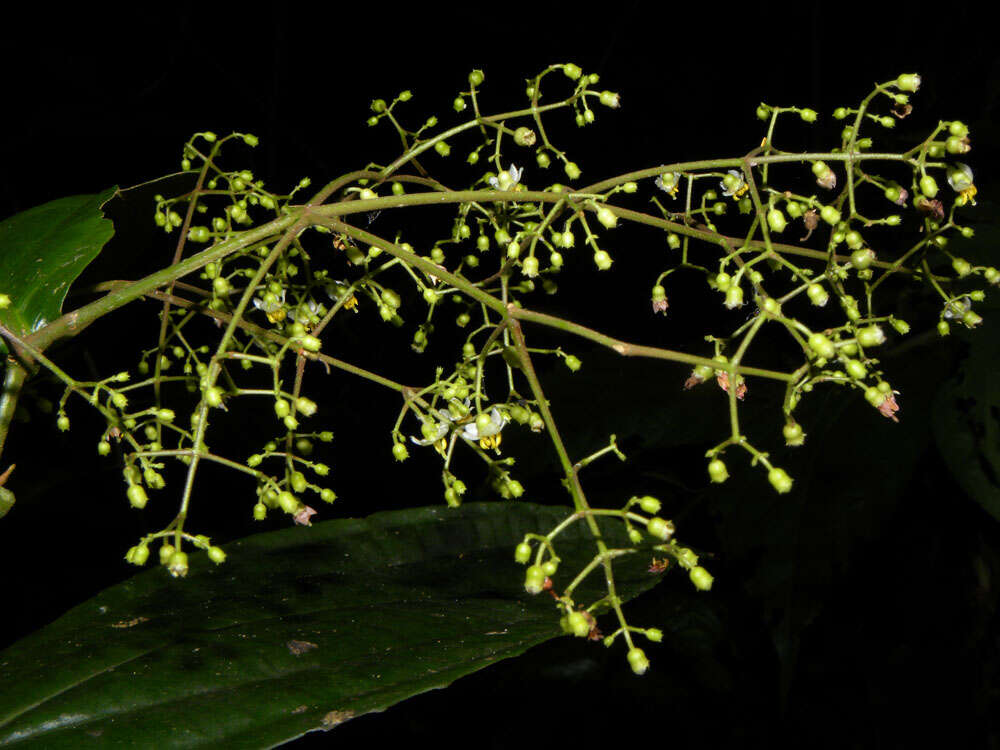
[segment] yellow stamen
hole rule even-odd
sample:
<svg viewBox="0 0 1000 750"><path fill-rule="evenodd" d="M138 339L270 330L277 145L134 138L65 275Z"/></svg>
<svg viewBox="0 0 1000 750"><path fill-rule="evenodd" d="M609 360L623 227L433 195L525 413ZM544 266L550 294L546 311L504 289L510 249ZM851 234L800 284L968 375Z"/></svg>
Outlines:
<svg viewBox="0 0 1000 750"><path fill-rule="evenodd" d="M733 192L732 196L733 200L738 200L749 190L749 186L745 183L734 192Z"/></svg>
<svg viewBox="0 0 1000 750"><path fill-rule="evenodd" d="M973 205L977 205L974 197L978 192L975 185L970 185L969 187L961 191L956 201L957 205L962 206L970 202Z"/></svg>
<svg viewBox="0 0 1000 750"><path fill-rule="evenodd" d="M287 314L285 308L280 308L266 313L267 318L272 324L276 324L284 320Z"/></svg>

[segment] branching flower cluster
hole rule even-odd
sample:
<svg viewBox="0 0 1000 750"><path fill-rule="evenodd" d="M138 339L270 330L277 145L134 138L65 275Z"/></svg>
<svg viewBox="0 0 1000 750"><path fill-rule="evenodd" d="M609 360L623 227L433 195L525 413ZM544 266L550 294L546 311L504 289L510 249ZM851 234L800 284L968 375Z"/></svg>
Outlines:
<svg viewBox="0 0 1000 750"><path fill-rule="evenodd" d="M337 494L323 483L331 469L311 458L315 441L330 442L333 432L310 425L320 406L306 394L306 382L336 368L395 392L401 403L388 446L395 460L440 461L444 502L457 507L468 486L452 469L458 450L476 457L498 496L512 501L532 494L517 478L516 457L503 454L503 436L512 429L546 434L555 451L574 510L558 527L527 535L513 555L525 568L525 591L551 593L567 633L610 643L621 637L636 674L650 666L635 637L661 640L660 630L628 625L615 589L614 561L655 544L651 573L680 566L698 590L709 590L714 580L692 550L678 543L656 497L631 497L618 510L591 507L580 474L593 461L611 454L625 460L614 440L584 459L568 455L534 362L554 356L576 373L583 364L573 353L530 347L531 328L548 328L607 347L621 355L682 363L677 386L717 388L730 409L724 438L705 455L708 477L719 484L730 476L725 462L744 452L778 493L789 493L795 480L745 433L739 415L756 379L783 382L784 441L795 447L807 438L794 413L802 398L822 383L852 388L886 419L898 420L901 404L876 355L881 345L910 328L876 292L894 275L928 286L940 297L939 333L982 322L973 305L985 296L974 282L1000 283L1000 270L973 265L952 248L951 239L972 237L959 213L976 202L972 169L956 159L971 150L968 129L959 121L944 121L905 152L878 151L877 135L904 122L921 79L910 73L879 85L856 106L832 112L844 125L832 149L811 153L782 151L778 125L792 117L811 124L820 116L811 109L761 104L756 113L765 126L759 146L743 156L659 165L584 184L584 168L551 141L545 122L565 109L580 128L594 122L598 107L617 109L621 99L575 65L559 63L529 80L523 108L485 115L482 71L473 71L452 104L458 123L408 125L411 92L372 102L369 126L390 126L403 147L391 164L369 164L314 191L306 178L287 193L274 193L251 171L223 167L223 146L258 143L251 134L197 133L184 147L181 168L192 175L193 187L182 195L156 198L154 222L179 240L169 268L117 291L126 301L150 295L164 304L158 339L141 355L134 384L126 372L96 383L75 381L30 347L68 386L58 409L58 428L68 430L67 399L73 392L85 396L108 420L97 451L107 456L114 441L124 447L126 498L138 509L166 485L160 472L169 459L185 463L186 476L173 522L130 548L126 559L142 566L155 544L160 562L176 577L187 573L186 547L204 548L218 564L226 555L207 538L187 531L187 518L201 464L215 462L248 476L247 512L258 520L277 510L306 526L317 513L310 497L333 503ZM703 350L685 352L624 341L533 307L533 290L556 293L563 268L577 263L595 274L614 272L615 229L625 223L647 226L668 250L666 266L649 285L652 315L670 315L669 298L678 273L698 275L723 307L743 313L731 332L708 331ZM449 353L430 382L407 384L339 358L325 332L334 320L350 326L369 317L412 331L412 350L426 352L444 315L467 333L460 350ZM224 456L208 447L210 431L239 400L274 416L273 435L250 456ZM433 243L401 231L387 237L370 231L379 213L417 208L442 227ZM747 364L753 343L765 327L783 331L798 366L783 372ZM578 521L593 535L595 555L584 570L560 570L559 535ZM599 570L607 582L607 594L593 603L573 600L579 582ZM452 186L431 176L433 163L463 158L467 182ZM621 521L634 547L610 548L601 535L599 515ZM882 248L899 235L904 224L920 230L915 242L901 252ZM195 340L193 322L209 316L220 326L213 341ZM183 383L197 401L182 419L172 388ZM607 637L598 632L595 615L612 610L619 626Z"/></svg>

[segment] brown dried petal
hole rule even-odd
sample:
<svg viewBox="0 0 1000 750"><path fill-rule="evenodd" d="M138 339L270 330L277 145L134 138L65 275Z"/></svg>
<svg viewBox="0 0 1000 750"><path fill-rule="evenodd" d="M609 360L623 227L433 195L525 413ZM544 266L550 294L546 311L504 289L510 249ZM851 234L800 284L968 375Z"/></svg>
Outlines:
<svg viewBox="0 0 1000 750"><path fill-rule="evenodd" d="M882 402L878 407L879 412L884 416L891 419L895 422L899 423L899 419L894 415L899 411L899 407L895 399L895 395L890 393Z"/></svg>
<svg viewBox="0 0 1000 750"><path fill-rule="evenodd" d="M913 108L912 105L907 103L908 104L898 104L893 108L892 112L898 119L902 119L906 117L911 113Z"/></svg>
<svg viewBox="0 0 1000 750"><path fill-rule="evenodd" d="M931 215L937 220L942 220L944 217L944 210L942 202L936 199L932 200L929 200L925 198L919 198L917 204L917 208L924 213Z"/></svg>

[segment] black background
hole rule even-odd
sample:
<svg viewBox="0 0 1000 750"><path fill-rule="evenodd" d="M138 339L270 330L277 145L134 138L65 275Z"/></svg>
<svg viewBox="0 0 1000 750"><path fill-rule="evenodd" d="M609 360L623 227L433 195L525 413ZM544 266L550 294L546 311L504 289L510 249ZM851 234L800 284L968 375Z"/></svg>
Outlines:
<svg viewBox="0 0 1000 750"><path fill-rule="evenodd" d="M1000 63L990 26L969 6L953 4L926 16L910 4L759 3L742 5L624 2L602 6L506 3L390 7L374 4L275 7L264 12L233 6L138 7L122 12L37 8L0 30L5 109L0 125L0 217L61 196L135 184L177 169L181 144L195 130L254 132L262 143L239 157L277 189L308 175L314 183L395 155L392 135L365 127L370 99L412 89L414 121L435 113L444 121L471 68L482 68L496 110L521 102L523 80L551 62L575 62L622 96L621 111L598 110L598 122L580 136L565 127L588 181L669 161L743 154L760 142L757 102L810 106L825 115L902 72L919 72L924 79L909 126L915 135L939 117L969 123L975 148L970 157L987 211L995 178ZM664 585L635 605L636 619L678 616L683 604L709 612L718 632L705 640L708 655L649 647L657 669L639 681L628 675L620 653L561 640L463 681L459 687L420 696L381 715L363 717L298 745L360 747L375 741L434 741L438 746L535 747L543 741L584 742L654 740L707 747L805 742L814 747L896 747L931 738L966 747L997 745L997 601L987 573L998 574L996 524L954 486L931 449L906 481L905 502L886 512L837 576L824 584L821 610L802 627L793 660L778 655L773 637L782 612L763 612L740 584L740 570L725 560L726 526L706 499L691 510L684 537L693 545L722 552L716 604L693 599L686 585ZM125 507L116 470L67 452L74 443L47 424L15 428L5 460L20 464L11 485L20 501L0 529L5 645L131 572L120 561L122 551L147 526ZM359 385L338 390L337 442L331 463L344 465L337 513L350 516L413 503L397 494L401 474L363 472L386 464L385 429L396 408ZM119 229L113 248L91 273L98 278L128 278L161 265L172 247L149 228L150 196L136 193L131 203L110 209ZM585 273L570 300L586 305L580 317L627 339L656 343L659 329L649 328L646 295ZM66 361L111 372L135 361L126 350L153 345L155 308L148 317L95 324L89 348L70 346ZM631 468L651 490L660 464L693 497L703 490L700 452L690 447L659 454L649 439ZM403 337L385 344L352 338L361 356L386 368L428 368L413 357L388 353ZM220 541L254 531L243 506L204 521ZM583 350L606 379L598 387L620 389L641 371L604 364L600 353ZM830 145L839 129L825 116L826 129L789 128L801 147ZM438 502L434 471L407 463L403 478L432 488L420 503ZM934 349L934 379L949 375L961 350L954 345ZM878 430L892 441L891 426L864 408L849 412L860 430ZM629 473L597 472L594 492L612 497ZM903 401L913 424L929 418L927 406ZM831 443L849 466L855 445ZM371 450L363 438L368 427L381 441ZM555 485L550 466L535 486ZM87 435L82 409L73 436ZM804 493L793 493L787 502L809 503ZM632 269L622 250L618 270ZM671 389L685 373L673 370ZM577 408L601 411L582 399ZM794 595L781 606L795 611Z"/></svg>

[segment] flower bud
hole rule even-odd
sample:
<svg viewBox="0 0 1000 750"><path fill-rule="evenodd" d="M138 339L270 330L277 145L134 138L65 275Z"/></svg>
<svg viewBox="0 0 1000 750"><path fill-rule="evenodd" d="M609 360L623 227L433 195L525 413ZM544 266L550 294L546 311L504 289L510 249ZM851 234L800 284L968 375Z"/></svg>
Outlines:
<svg viewBox="0 0 1000 750"><path fill-rule="evenodd" d="M710 590L714 581L714 577L704 568L699 566L695 566L689 570L689 577L693 585L700 591L706 591Z"/></svg>
<svg viewBox="0 0 1000 750"><path fill-rule="evenodd" d="M793 481L783 469L776 467L772 467L768 474L768 479L777 492L784 494L788 492L792 489Z"/></svg>
<svg viewBox="0 0 1000 750"><path fill-rule="evenodd" d="M661 503L657 498L650 496L644 496L638 499L638 503L640 507L644 512L652 514L658 513L661 507Z"/></svg>
<svg viewBox="0 0 1000 750"><path fill-rule="evenodd" d="M641 675L648 671L650 663L643 650L634 646L629 651L627 655L627 660L633 672L637 675Z"/></svg>
<svg viewBox="0 0 1000 750"><path fill-rule="evenodd" d="M921 84L921 77L917 74L902 74L897 79L895 83L897 88L902 91L915 92L918 90Z"/></svg>
<svg viewBox="0 0 1000 750"><path fill-rule="evenodd" d="M786 220L782 212L776 208L772 208L767 215L767 220L770 230L775 233L782 233L784 230L787 224Z"/></svg>
<svg viewBox="0 0 1000 750"><path fill-rule="evenodd" d="M543 590L546 576L540 565L532 565L526 571L524 588L530 594L538 594Z"/></svg>
<svg viewBox="0 0 1000 750"><path fill-rule="evenodd" d="M521 126L514 131L514 140L517 145L524 147L529 147L535 144L537 138L535 132L530 128Z"/></svg>
<svg viewBox="0 0 1000 750"><path fill-rule="evenodd" d="M651 517L647 524L647 530L650 535L663 541L667 541L673 536L675 529L673 522L659 517Z"/></svg>
<svg viewBox="0 0 1000 750"><path fill-rule="evenodd" d="M711 482L716 483L721 483L727 480L729 476L727 468L724 462L718 458L714 458L708 465L708 472Z"/></svg>
<svg viewBox="0 0 1000 750"><path fill-rule="evenodd" d="M614 228L617 224L618 218L614 212L613 212L605 206L600 206L596 213L598 221L607 228Z"/></svg>

